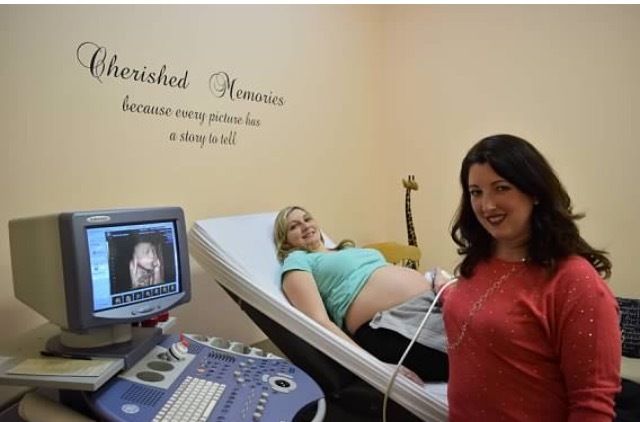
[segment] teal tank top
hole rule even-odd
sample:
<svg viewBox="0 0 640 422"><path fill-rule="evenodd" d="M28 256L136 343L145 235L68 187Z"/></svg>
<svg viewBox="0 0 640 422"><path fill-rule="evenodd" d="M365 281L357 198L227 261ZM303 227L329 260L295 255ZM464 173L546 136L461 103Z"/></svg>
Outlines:
<svg viewBox="0 0 640 422"><path fill-rule="evenodd" d="M283 264L281 272L281 280L288 271L297 270L309 272L314 278L324 304L331 319L340 327L344 329L344 318L349 307L374 271L388 264L381 253L375 249L347 248L339 251L317 252L295 251L288 255Z"/></svg>

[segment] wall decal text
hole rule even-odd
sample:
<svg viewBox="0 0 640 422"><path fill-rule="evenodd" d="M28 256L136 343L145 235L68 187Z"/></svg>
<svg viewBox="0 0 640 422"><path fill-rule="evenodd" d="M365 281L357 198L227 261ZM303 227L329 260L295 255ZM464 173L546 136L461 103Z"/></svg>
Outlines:
<svg viewBox="0 0 640 422"><path fill-rule="evenodd" d="M167 67L164 63L157 71L149 71L146 65L141 68L134 68L118 64L118 55L113 53L107 65L107 59L108 53L105 47L100 46L92 42L83 42L77 48L76 55L78 62L84 67L88 69L92 77L102 83L102 78L108 77L139 82L167 86L173 88L185 89L189 86L188 77L188 70L184 70L184 75L179 76L167 74Z"/></svg>

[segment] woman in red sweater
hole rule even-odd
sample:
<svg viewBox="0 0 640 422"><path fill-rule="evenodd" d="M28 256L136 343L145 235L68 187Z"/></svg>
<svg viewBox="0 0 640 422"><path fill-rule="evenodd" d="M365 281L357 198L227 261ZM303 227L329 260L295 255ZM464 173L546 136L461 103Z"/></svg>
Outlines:
<svg viewBox="0 0 640 422"><path fill-rule="evenodd" d="M462 164L460 178L463 193L451 232L463 258L456 270L460 281L447 291L443 306L450 364L448 395L450 422L487 421L518 421L570 422L610 421L614 418L614 397L620 388L621 335L619 330L617 302L602 278L610 277L611 265L605 253L590 246L581 236L575 221L583 216L573 213L570 198L546 159L527 141L511 135L496 135L481 140L467 154Z"/></svg>

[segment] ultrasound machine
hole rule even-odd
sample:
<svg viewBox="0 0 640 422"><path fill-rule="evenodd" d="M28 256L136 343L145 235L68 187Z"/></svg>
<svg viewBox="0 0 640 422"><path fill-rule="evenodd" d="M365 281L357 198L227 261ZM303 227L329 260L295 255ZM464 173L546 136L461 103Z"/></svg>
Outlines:
<svg viewBox="0 0 640 422"><path fill-rule="evenodd" d="M105 364L103 373L95 374L91 382L78 382L86 379L73 372L72 382L62 373L35 374L18 370L26 361L16 361L0 369L0 383L58 387L62 390L77 390L94 418L110 421L154 421L277 422L310 420L317 422L324 420L325 406L322 390L306 373L286 360L245 344L213 336L197 334L167 335L158 327L145 327L139 324L190 300L191 291L188 248L184 214L180 207L163 207L74 212L18 219L9 222L10 245L15 296L60 328L60 333L46 341L44 354L53 358L40 358L45 362L67 359L76 363Z"/></svg>

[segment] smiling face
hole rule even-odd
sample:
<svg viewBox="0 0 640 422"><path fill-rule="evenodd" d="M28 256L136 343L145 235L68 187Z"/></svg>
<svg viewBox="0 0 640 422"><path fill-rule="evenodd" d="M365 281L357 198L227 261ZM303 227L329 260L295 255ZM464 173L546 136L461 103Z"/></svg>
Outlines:
<svg viewBox="0 0 640 422"><path fill-rule="evenodd" d="M312 251L324 250L324 245L321 236L321 231L315 219L307 212L299 208L295 208L287 215L287 226L286 243L293 248L301 248Z"/></svg>
<svg viewBox="0 0 640 422"><path fill-rule="evenodd" d="M476 217L484 229L496 240L496 257L507 260L515 260L526 258L527 244L530 235L531 217L534 205L534 199L520 190L496 173L488 163L474 164L469 168L468 187L468 192L473 210Z"/></svg>

